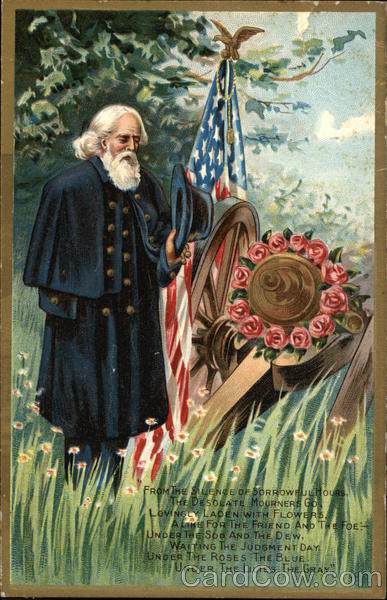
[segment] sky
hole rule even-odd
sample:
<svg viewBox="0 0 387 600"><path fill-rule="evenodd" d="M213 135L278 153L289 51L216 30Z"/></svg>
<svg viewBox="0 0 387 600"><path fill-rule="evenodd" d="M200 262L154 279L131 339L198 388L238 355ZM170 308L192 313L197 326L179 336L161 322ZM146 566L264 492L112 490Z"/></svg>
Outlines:
<svg viewBox="0 0 387 600"><path fill-rule="evenodd" d="M250 49L265 48L272 45L282 45L284 56L289 56L293 39L302 35L305 41L313 37L324 39L346 35L347 30L362 30L366 36L366 40L359 37L345 46L345 52L340 59L331 61L321 72L300 82L283 82L279 84L276 97L260 88L253 88L254 97L264 100L286 100L307 102L311 107L306 115L299 111L290 115L273 113L262 121L253 113L240 112L244 135L257 124L264 127L278 126L279 131L289 131L292 139L299 140L308 137L309 143L300 145L302 152L291 152L284 146L277 152L265 148L258 157L245 147L248 173L256 175L263 184L267 174L277 167L285 174L300 173L306 186L317 193L328 192L339 203L352 204L360 222L369 225L373 218L374 174L375 32L375 13L309 12L274 13L270 12L205 12L205 17L219 19L233 34L240 25L255 25L265 29L265 33L255 36L241 46L240 55L247 58ZM209 67L204 65L202 71L208 73Z"/></svg>

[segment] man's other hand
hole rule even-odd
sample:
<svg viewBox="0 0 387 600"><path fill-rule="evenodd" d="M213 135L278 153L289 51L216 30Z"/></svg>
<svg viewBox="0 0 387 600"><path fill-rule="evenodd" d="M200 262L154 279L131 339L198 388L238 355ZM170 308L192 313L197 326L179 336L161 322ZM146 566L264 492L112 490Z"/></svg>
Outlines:
<svg viewBox="0 0 387 600"><path fill-rule="evenodd" d="M191 255L188 244L185 244L184 248L180 256L176 257L175 251L175 247L174 242L176 234L176 230L172 229L166 241L166 245L165 247L166 251L166 255L167 261L169 266L179 263L186 264L187 260Z"/></svg>

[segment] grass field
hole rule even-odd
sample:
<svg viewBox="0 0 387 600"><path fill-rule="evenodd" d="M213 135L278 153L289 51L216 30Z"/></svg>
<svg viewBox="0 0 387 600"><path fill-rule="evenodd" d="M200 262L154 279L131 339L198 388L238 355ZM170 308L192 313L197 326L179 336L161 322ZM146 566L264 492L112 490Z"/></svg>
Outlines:
<svg viewBox="0 0 387 600"><path fill-rule="evenodd" d="M14 307L12 421L13 425L11 520L12 584L121 585L182 585L181 570L188 565L217 573L232 568L253 570L257 563L274 570L312 573L320 582L323 571L352 572L371 570L372 476L372 409L347 439L341 438L338 425L332 455L319 456L316 450L324 421L344 375L344 370L304 392L289 393L268 412L251 420L244 431L230 439L230 443L216 453L206 448L195 458L190 443L197 420L187 427L188 438L184 443L174 442L153 483L147 470L140 487L132 477L130 454L125 459L125 475L115 500L110 482L100 481L104 474L97 473L82 492L82 484L75 489L63 479L63 437L35 412L33 403L39 363L43 318L37 308L36 291L25 289L17 276L14 287Z"/></svg>

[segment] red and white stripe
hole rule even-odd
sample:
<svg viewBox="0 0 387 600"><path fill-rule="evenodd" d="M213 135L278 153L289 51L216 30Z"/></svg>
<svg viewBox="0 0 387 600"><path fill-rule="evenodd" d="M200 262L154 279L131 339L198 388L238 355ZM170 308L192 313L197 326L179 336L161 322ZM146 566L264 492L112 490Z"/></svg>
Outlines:
<svg viewBox="0 0 387 600"><path fill-rule="evenodd" d="M192 243L190 247L191 257L180 270L177 276L168 287L163 289L160 296L160 319L165 370L169 404L169 413L167 422L163 425L148 433L144 433L136 437L133 456L133 469L139 483L145 469L151 468L151 479L154 480L161 464L163 455L170 443L174 440L175 432L181 432L188 418L189 377L189 367L192 343L191 281L192 273L192 259L194 248Z"/></svg>

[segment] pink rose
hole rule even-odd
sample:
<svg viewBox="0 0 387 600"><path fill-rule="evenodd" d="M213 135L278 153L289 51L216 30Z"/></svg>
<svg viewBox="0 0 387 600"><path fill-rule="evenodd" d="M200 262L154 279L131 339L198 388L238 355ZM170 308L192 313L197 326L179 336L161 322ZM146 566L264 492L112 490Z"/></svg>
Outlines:
<svg viewBox="0 0 387 600"><path fill-rule="evenodd" d="M289 243L281 233L276 233L272 234L268 241L268 245L270 252L271 252L275 254L279 253L284 252L288 249Z"/></svg>
<svg viewBox="0 0 387 600"><path fill-rule="evenodd" d="M232 304L228 307L227 311L231 320L235 322L239 322L250 314L250 307L248 301L244 299L239 299Z"/></svg>
<svg viewBox="0 0 387 600"><path fill-rule="evenodd" d="M289 337L290 344L295 348L303 349L307 349L311 346L312 342L311 336L308 330L304 327L296 326L292 331Z"/></svg>
<svg viewBox="0 0 387 600"><path fill-rule="evenodd" d="M263 323L261 317L254 315L250 315L241 320L238 330L245 338L249 339L258 338L263 330Z"/></svg>
<svg viewBox="0 0 387 600"><path fill-rule="evenodd" d="M231 285L233 288L243 289L247 289L248 282L250 275L250 270L246 267L237 267L234 272L234 277L232 282Z"/></svg>
<svg viewBox="0 0 387 600"><path fill-rule="evenodd" d="M266 257L270 255L270 251L268 245L262 242L254 242L249 248L247 255L250 260L255 264L259 263L262 260Z"/></svg>
<svg viewBox="0 0 387 600"><path fill-rule="evenodd" d="M326 245L320 240L316 239L309 242L306 252L308 257L314 264L319 265L325 262L328 256L328 249Z"/></svg>
<svg viewBox="0 0 387 600"><path fill-rule="evenodd" d="M322 292L320 300L320 311L327 314L343 313L348 311L348 299L346 294L339 285L335 285Z"/></svg>
<svg viewBox="0 0 387 600"><path fill-rule="evenodd" d="M313 318L309 324L309 330L311 334L314 338L318 338L325 337L332 334L335 330L335 325L330 315L326 314L319 314Z"/></svg>
<svg viewBox="0 0 387 600"><path fill-rule="evenodd" d="M308 246L308 241L303 235L299 234L293 234L290 238L289 244L291 248L294 252L300 253L304 253L306 250Z"/></svg>
<svg viewBox="0 0 387 600"><path fill-rule="evenodd" d="M270 327L270 328L266 330L264 337L264 341L267 347L270 347L276 349L281 350L287 345L289 340L284 330L281 326L274 325Z"/></svg>
<svg viewBox="0 0 387 600"><path fill-rule="evenodd" d="M330 260L326 264L322 264L321 269L324 281L330 285L337 284L345 284L348 280L348 276L342 264L341 263L333 264Z"/></svg>

